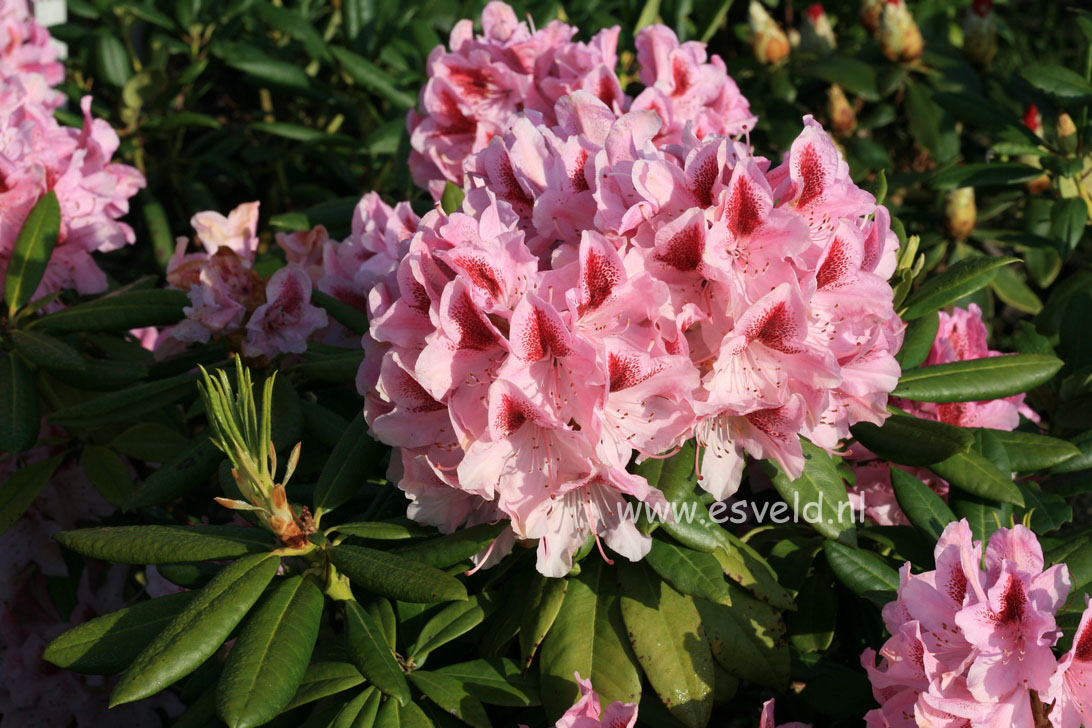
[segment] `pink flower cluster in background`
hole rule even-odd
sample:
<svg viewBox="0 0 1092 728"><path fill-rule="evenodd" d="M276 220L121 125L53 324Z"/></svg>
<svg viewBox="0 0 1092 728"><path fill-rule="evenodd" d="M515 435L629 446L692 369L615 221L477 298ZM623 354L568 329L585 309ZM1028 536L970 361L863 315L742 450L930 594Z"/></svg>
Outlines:
<svg viewBox="0 0 1092 728"><path fill-rule="evenodd" d="M979 402L927 403L893 398L892 404L917 417L963 427L979 427L1010 431L1019 425L1021 415L1034 422L1039 422L1039 416L1024 403L1023 393L1006 398ZM978 304L971 303L967 309L953 308L951 314L940 310L938 331L929 355L922 366L927 366L999 356L1004 353L989 349L987 331ZM888 463L872 459L874 455L858 445L850 451L858 483L849 489L851 501L858 507L863 497L866 515L880 525L900 525L910 523L897 504L892 486ZM942 496L947 496L948 484L925 468L904 468L928 484Z"/></svg>
<svg viewBox="0 0 1092 728"><path fill-rule="evenodd" d="M111 162L120 140L108 123L91 117L89 96L81 101L85 124L81 130L62 126L55 119L52 112L63 103L63 96L50 87L63 79L64 73L49 42L49 34L32 20L23 1L0 0L0 277L6 269L20 228L35 203L51 189L57 194L61 210L60 237L36 297L68 287L82 294L100 293L108 287L105 276L91 257L91 253L112 251L136 240L132 228L118 220L129 211L129 199L146 184L142 175L132 167Z"/></svg>
<svg viewBox="0 0 1092 728"><path fill-rule="evenodd" d="M203 251L187 253L188 238L180 237L167 269L168 284L186 292L192 304L184 309L186 318L171 330L171 338L183 342L207 342L213 336L231 339L240 352L250 358L273 358L282 353L301 353L306 350L308 338L328 324L326 311L311 304L312 278L317 272L312 261L322 250L324 229L282 236L278 240L290 261L266 281L252 269L258 245L257 229L259 202L250 202L236 208L226 217L212 210L196 214L191 221Z"/></svg>
<svg viewBox="0 0 1092 728"><path fill-rule="evenodd" d="M700 139L709 133L734 136L752 127L756 120L719 56L708 57L704 42L680 43L672 30L659 24L641 30L636 38L641 81L646 87L634 100L625 95L616 72L618 26L602 30L586 43L573 40L578 29L556 20L539 30L519 21L511 7L500 1L489 2L482 14L482 34L475 36L471 19L460 20L451 31L448 48L436 47L428 59L429 80L420 93L420 112L411 112L408 122L412 147L410 165L415 181L438 199L447 180L461 186L464 179L464 162L506 131L511 120L520 111L534 112L547 127L556 124L555 105L561 97L581 89L593 95L617 116L629 110L655 110L663 122L655 140L658 145L681 142L687 121Z"/></svg>
<svg viewBox="0 0 1092 728"><path fill-rule="evenodd" d="M1075 728L1092 720L1092 631L1089 624L1092 610L1086 610L1070 651L1059 661L1052 651L1061 634L1054 617L1064 604L1071 588L1069 573L1064 563L1046 569L1042 550L1034 533L1021 525L996 530L990 538L983 560L982 543L974 540L966 520L949 523L934 550L936 570L914 575L907 563L901 571L898 598L884 607L883 617L891 636L881 650L878 667L875 652L866 649L861 658L881 707L865 716L869 728L927 725L943 728L962 726L1035 728L1035 712L1050 709L1049 718L1054 728Z"/></svg>
<svg viewBox="0 0 1092 728"><path fill-rule="evenodd" d="M446 529L506 515L513 526L490 555L500 556L513 539L539 539L538 569L555 577L568 572L573 554L591 533L628 559L642 559L650 543L617 508L625 495L653 503L663 496L626 468L632 457L660 456L695 435L702 449L701 485L721 499L738 489L745 455L773 459L793 478L805 464L798 437L835 449L855 421L883 422L888 395L901 372L893 356L903 337L887 280L894 268L897 243L886 211L849 179L848 169L828 135L811 117L780 166L755 155L744 145L713 133L700 139L688 128L679 144L656 145L665 128L656 111L631 111L623 115L583 89L559 98L549 124L540 113L523 112L464 165L468 172L463 210L447 215L437 208L422 218L398 267L370 292L371 340L358 383L375 437L401 450L392 477L411 498L410 517Z"/></svg>

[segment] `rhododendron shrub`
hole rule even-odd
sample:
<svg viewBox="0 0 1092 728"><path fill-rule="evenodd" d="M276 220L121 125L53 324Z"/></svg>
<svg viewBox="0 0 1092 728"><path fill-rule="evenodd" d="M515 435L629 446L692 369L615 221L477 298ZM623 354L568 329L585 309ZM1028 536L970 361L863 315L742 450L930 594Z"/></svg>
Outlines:
<svg viewBox="0 0 1092 728"><path fill-rule="evenodd" d="M8 557L0 571L0 726L489 726L650 728L819 725L1076 727L1090 723L1092 538L1086 527L1090 450L1087 235L1087 74L1049 65L1072 54L1092 15L1044 6L1045 31L1028 41L1014 5L936 13L929 3L584 3L561 9L407 3L72 3L60 44L30 18L49 5L0 0L0 537Z"/></svg>

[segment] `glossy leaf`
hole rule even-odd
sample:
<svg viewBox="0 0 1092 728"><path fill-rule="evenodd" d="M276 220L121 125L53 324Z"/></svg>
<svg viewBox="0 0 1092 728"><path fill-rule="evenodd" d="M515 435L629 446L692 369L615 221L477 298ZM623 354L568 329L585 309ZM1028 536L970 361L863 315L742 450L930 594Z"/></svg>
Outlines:
<svg viewBox="0 0 1092 728"><path fill-rule="evenodd" d="M312 662L307 668L294 696L284 710L288 710L352 688L364 682L364 678L355 666L349 662L327 661Z"/></svg>
<svg viewBox="0 0 1092 728"><path fill-rule="evenodd" d="M324 601L323 594L313 579L303 576L295 576L284 580L274 588L258 609L251 615L232 648L218 684L217 701L219 716L232 728L245 728L262 725L278 715L292 699L304 676L317 638Z"/></svg>
<svg viewBox="0 0 1092 728"><path fill-rule="evenodd" d="M17 330L12 332L12 342L16 350L34 365L47 370L62 373L74 370L78 371L86 369L86 362L75 349L59 339L39 333Z"/></svg>
<svg viewBox="0 0 1092 728"><path fill-rule="evenodd" d="M861 422L851 427L851 432L858 441L882 459L899 464L914 466L927 465L941 461L956 454L969 451L974 443L973 434L968 430L943 423L903 414L891 414L881 427L867 422Z"/></svg>
<svg viewBox="0 0 1092 728"><path fill-rule="evenodd" d="M778 690L784 689L789 679L790 656L785 634L785 627L778 612L750 597L738 589L733 589L732 606L714 604L699 599L695 601L712 654L718 663L731 674L741 679Z"/></svg>
<svg viewBox="0 0 1092 728"><path fill-rule="evenodd" d="M63 460L63 455L58 455L26 465L8 475L0 485L0 533L4 532L19 519L34 501L41 490L50 479Z"/></svg>
<svg viewBox="0 0 1092 728"><path fill-rule="evenodd" d="M922 286L909 295L904 303L905 308L900 315L905 321L911 321L950 304L987 286L993 279L998 268L1018 262L1016 258L978 256L962 260L953 264L944 272L929 278Z"/></svg>
<svg viewBox="0 0 1092 728"><path fill-rule="evenodd" d="M644 560L659 576L670 584L674 589L683 594L702 598L715 603L730 604L730 590L724 578L720 563L715 556L665 542L654 538L649 552Z"/></svg>
<svg viewBox="0 0 1092 728"><path fill-rule="evenodd" d="M405 109L412 108L416 102L415 96L397 87L386 73L365 58L342 47L331 46L330 50L341 65L343 69L354 81L391 102L396 108Z"/></svg>
<svg viewBox="0 0 1092 728"><path fill-rule="evenodd" d="M4 300L8 308L9 317L29 302L37 290L44 274L60 232L61 212L56 193L51 190L38 200L23 222L10 253L4 281Z"/></svg>
<svg viewBox="0 0 1092 728"><path fill-rule="evenodd" d="M434 673L456 679L461 682L465 689L484 703L493 705L517 707L529 707L541 705L537 684L522 675L519 666L515 661L505 658L477 659L438 668ZM565 582L560 579L553 579L554 582Z"/></svg>
<svg viewBox="0 0 1092 728"><path fill-rule="evenodd" d="M1042 91L1063 100L1083 101L1092 99L1092 83L1073 70L1057 65L1036 65L1024 70L1022 74L1033 86Z"/></svg>
<svg viewBox="0 0 1092 728"><path fill-rule="evenodd" d="M50 643L43 654L44 659L59 667L84 674L107 675L123 671L129 664L196 596L198 592L183 592L136 603L132 606L89 620L65 632Z"/></svg>
<svg viewBox="0 0 1092 728"><path fill-rule="evenodd" d="M653 571L642 564L624 564L621 571L622 589L620 608L633 651L657 694L674 717L689 728L703 728L708 723L712 708L714 680L712 655L707 641L699 637L702 621L692 598L678 593Z"/></svg>
<svg viewBox="0 0 1092 728"><path fill-rule="evenodd" d="M838 603L837 593L823 576L825 572L816 572L803 585L798 595L800 603L807 606L799 610L787 613L785 619L790 641L797 650L804 653L825 651L830 647L834 640Z"/></svg>
<svg viewBox="0 0 1092 728"><path fill-rule="evenodd" d="M1039 177L1043 172L1040 168L1015 162L996 162L992 163L976 163L956 166L930 177L930 185L937 190L949 190L962 187L978 187L996 185L1011 185L1020 184Z"/></svg>
<svg viewBox="0 0 1092 728"><path fill-rule="evenodd" d="M468 559L488 547L507 526L504 522L490 524L486 523L457 530L453 533L418 542L398 549L397 554L404 557L415 560L439 569L445 569Z"/></svg>
<svg viewBox="0 0 1092 728"><path fill-rule="evenodd" d="M1020 505L1024 504L1022 495L1008 474L1000 470L980 453L972 452L962 453L930 466L931 470L957 488L981 498Z"/></svg>
<svg viewBox="0 0 1092 728"><path fill-rule="evenodd" d="M1049 381L1064 363L1055 357L1039 354L1013 354L1008 355L960 361L920 368L904 372L893 395L917 401L945 403L998 399L1028 391Z"/></svg>
<svg viewBox="0 0 1092 728"><path fill-rule="evenodd" d="M84 446L80 456L80 464L84 473L98 492L112 505L121 506L131 494L133 487L128 465L115 453L109 448L93 445Z"/></svg>
<svg viewBox="0 0 1092 728"><path fill-rule="evenodd" d="M802 475L795 480L790 480L778 466L774 465L775 471L772 481L781 496L800 517L823 535L849 545L856 544L853 511L849 503L845 485L829 453L805 440L801 441L806 462Z"/></svg>
<svg viewBox="0 0 1092 728"><path fill-rule="evenodd" d="M453 603L445 607L425 623L417 636L416 642L409 652L409 659L418 665L422 664L430 652L468 632L482 622L490 609L488 599L479 593L469 597L467 601Z"/></svg>
<svg viewBox="0 0 1092 728"><path fill-rule="evenodd" d="M938 540L946 525L956 519L950 508L929 486L913 475L897 467L891 467L892 485L898 504L911 523L922 531L934 541Z"/></svg>
<svg viewBox="0 0 1092 728"><path fill-rule="evenodd" d="M410 681L429 699L449 714L476 728L492 728L484 708L479 700L467 690L465 686L456 678L436 672L418 670L409 674Z"/></svg>
<svg viewBox="0 0 1092 728"><path fill-rule="evenodd" d="M46 315L31 322L27 329L34 330L40 329L60 333L66 333L90 331L121 331L150 326L168 326L178 322L184 318L183 308L191 304L184 291L169 289L135 289L108 295Z"/></svg>
<svg viewBox="0 0 1092 728"><path fill-rule="evenodd" d="M350 657L361 673L382 692L396 699L403 705L410 700L409 686L390 646L387 642L380 624L355 601L346 601L345 605L346 625Z"/></svg>
<svg viewBox="0 0 1092 728"><path fill-rule="evenodd" d="M850 547L828 540L823 546L827 561L837 578L850 590L862 596L872 593L893 594L898 589L899 581L898 572L875 553L863 549Z"/></svg>
<svg viewBox="0 0 1092 728"><path fill-rule="evenodd" d="M939 314L935 311L926 314L910 322L906 329L902 347L895 357L904 371L918 367L926 361L934 343L939 326Z"/></svg>
<svg viewBox="0 0 1092 728"><path fill-rule="evenodd" d="M1064 440L1035 433L1018 431L991 430L991 434L999 440L1005 449L1012 467L1015 471L1026 472L1043 470L1067 463L1071 458L1075 458L1081 454L1081 450L1075 445Z"/></svg>
<svg viewBox="0 0 1092 728"><path fill-rule="evenodd" d="M196 390L194 375L185 374L135 386L122 391L101 395L85 401L58 409L49 417L52 422L70 427L91 427L129 420L147 413L160 410L185 396L194 394Z"/></svg>
<svg viewBox="0 0 1092 728"><path fill-rule="evenodd" d="M133 493L125 505L128 510L162 504L178 498L204 483L215 474L219 465L226 457L206 436L198 436L167 462L153 471L143 483Z"/></svg>
<svg viewBox="0 0 1092 728"><path fill-rule="evenodd" d="M464 585L453 577L439 570L416 561L393 554L357 546L342 545L326 549L330 561L354 583L372 593L403 601L425 603L466 599L467 595Z"/></svg>
<svg viewBox="0 0 1092 728"><path fill-rule="evenodd" d="M130 564L153 564L228 559L270 550L275 547L270 534L264 530L236 526L137 526L100 527L60 532L54 538L65 547L82 555L109 561Z"/></svg>
<svg viewBox="0 0 1092 728"><path fill-rule="evenodd" d="M281 562L271 554L255 554L239 560L228 566L200 591L197 595L135 659L120 679L110 696L111 707L153 695L191 672L216 651L257 600L276 572Z"/></svg>
<svg viewBox="0 0 1092 728"><path fill-rule="evenodd" d="M353 419L324 465L315 489L314 502L316 517L341 505L357 491L365 481L375 462L380 456L380 450L367 435L367 425L361 412Z"/></svg>
<svg viewBox="0 0 1092 728"><path fill-rule="evenodd" d="M408 522L372 521L374 522L356 522L334 525L335 530L340 533L361 538L386 541L410 539L434 534L433 530Z"/></svg>
<svg viewBox="0 0 1092 728"><path fill-rule="evenodd" d="M559 579L546 577L536 572L532 577L533 584L528 594L528 598L523 610L519 631L519 639L523 669L528 667L542 642L552 626L562 606L569 583L569 579Z"/></svg>

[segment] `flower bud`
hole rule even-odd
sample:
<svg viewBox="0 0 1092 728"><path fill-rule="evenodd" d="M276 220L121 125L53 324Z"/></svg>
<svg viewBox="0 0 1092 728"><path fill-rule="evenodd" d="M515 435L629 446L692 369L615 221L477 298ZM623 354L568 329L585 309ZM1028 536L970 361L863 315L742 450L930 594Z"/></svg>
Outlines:
<svg viewBox="0 0 1092 728"><path fill-rule="evenodd" d="M1041 137L1042 133L1042 125L1040 113L1036 104L1032 103L1027 106L1023 119L1024 125L1032 132Z"/></svg>
<svg viewBox="0 0 1092 728"><path fill-rule="evenodd" d="M981 66L987 66L995 56L997 49L997 27L993 12L993 0L974 0L964 19L963 26L964 38L963 47L964 55L972 62Z"/></svg>
<svg viewBox="0 0 1092 728"><path fill-rule="evenodd" d="M1077 137L1077 129L1072 119L1068 113L1062 112L1057 118L1055 126L1055 135L1060 146L1065 153L1070 154L1076 151L1078 138Z"/></svg>
<svg viewBox="0 0 1092 728"><path fill-rule="evenodd" d="M1037 136L1041 138L1043 132L1041 115L1036 104L1032 103L1028 105L1023 118L1024 125ZM1040 194L1050 187L1050 178L1044 171L1042 175L1025 183L1026 187L1031 194ZM1018 155L1018 162L1041 169L1041 163L1038 156L1032 154Z"/></svg>
<svg viewBox="0 0 1092 728"><path fill-rule="evenodd" d="M860 18L861 22L870 33L875 35L879 32L881 21L886 0L862 0L861 7Z"/></svg>
<svg viewBox="0 0 1092 728"><path fill-rule="evenodd" d="M923 50L923 41L921 33L912 15L903 0L888 0L883 10L880 31L880 40L884 55L892 61L909 62L919 59Z"/></svg>
<svg viewBox="0 0 1092 728"><path fill-rule="evenodd" d="M953 190L948 193L945 204L945 215L948 232L957 240L963 240L967 238L975 227L977 213L973 187L964 187Z"/></svg>
<svg viewBox="0 0 1092 728"><path fill-rule="evenodd" d="M752 46L756 59L761 63L775 65L781 62L789 55L790 44L787 36L777 23L757 0L752 0L749 7L749 22L752 39Z"/></svg>
<svg viewBox="0 0 1092 728"><path fill-rule="evenodd" d="M828 16L820 3L812 3L806 10L804 23L801 27L801 49L806 52L822 55L829 54L837 47L837 41Z"/></svg>
<svg viewBox="0 0 1092 728"><path fill-rule="evenodd" d="M856 113L838 84L832 84L828 92L828 113L833 131L840 136L844 136L853 132L857 125Z"/></svg>

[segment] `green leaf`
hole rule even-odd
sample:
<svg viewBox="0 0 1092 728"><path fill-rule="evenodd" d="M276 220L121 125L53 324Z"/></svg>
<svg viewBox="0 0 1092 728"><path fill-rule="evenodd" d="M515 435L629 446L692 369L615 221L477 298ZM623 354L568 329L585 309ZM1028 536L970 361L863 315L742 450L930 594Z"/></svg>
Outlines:
<svg viewBox="0 0 1092 728"><path fill-rule="evenodd" d="M262 725L278 715L293 698L305 674L318 633L324 602L323 594L313 579L298 575L284 580L274 588L258 609L250 616L230 652L217 688L217 704L219 716L232 728L244 728Z"/></svg>
<svg viewBox="0 0 1092 728"><path fill-rule="evenodd" d="M330 561L354 583L370 592L402 601L424 603L467 599L464 585L453 577L439 570L416 561L393 554L357 546L340 545L326 549Z"/></svg>
<svg viewBox="0 0 1092 728"><path fill-rule="evenodd" d="M380 448L367 435L368 426L364 420L363 413L359 413L351 422L324 465L315 488L314 498L315 514L317 519L324 513L334 509L343 504L364 484L368 474L380 456Z"/></svg>
<svg viewBox="0 0 1092 728"><path fill-rule="evenodd" d="M50 458L22 466L9 475L0 485L0 533L4 532L14 524L30 506L63 460L64 455L57 455Z"/></svg>
<svg viewBox="0 0 1092 728"><path fill-rule="evenodd" d="M82 356L72 347L60 340L50 336L33 332L16 330L11 333L12 342L16 350L32 363L39 367L52 371L63 373L69 371L86 369L86 363Z"/></svg>
<svg viewBox="0 0 1092 728"><path fill-rule="evenodd" d="M1036 88L1057 98L1065 100L1084 101L1092 98L1092 84L1082 76L1074 71L1059 65L1035 65L1022 71L1022 75Z"/></svg>
<svg viewBox="0 0 1092 728"><path fill-rule="evenodd" d="M327 728L354 728L361 718L361 714L368 708L368 714L364 716L365 721L370 717L373 722L378 711L381 697L374 687L368 687L347 702L343 703L329 723L324 717L319 723ZM372 725L372 722L364 722L359 725ZM314 712L308 723L314 722Z"/></svg>
<svg viewBox="0 0 1092 728"><path fill-rule="evenodd" d="M939 422L896 413L889 416L881 428L869 422L861 422L851 427L852 434L860 443L883 459L903 465L927 465L941 461L957 453L969 451L974 443L973 434L968 430Z"/></svg>
<svg viewBox="0 0 1092 728"><path fill-rule="evenodd" d="M712 708L714 680L712 656L708 642L699 637L702 621L692 598L678 593L645 565L626 563L621 570L622 591L620 609L634 653L657 694L674 717L689 728L704 728L709 720Z"/></svg>
<svg viewBox="0 0 1092 728"><path fill-rule="evenodd" d="M465 193L463 189L449 181L445 185L441 199L441 207L445 213L450 214L460 210L465 196Z"/></svg>
<svg viewBox="0 0 1092 728"><path fill-rule="evenodd" d="M929 181L931 187L938 190L950 190L963 187L974 187L1016 185L1035 179L1043 173L1041 168L1014 162L995 162L991 163L976 163L956 166L944 170L932 176Z"/></svg>
<svg viewBox="0 0 1092 728"><path fill-rule="evenodd" d="M788 684L790 665L790 655L785 636L785 627L778 612L750 597L739 589L733 587L732 606L714 604L699 599L695 601L712 654L717 662L729 673L741 679L782 691Z"/></svg>
<svg viewBox="0 0 1092 728"><path fill-rule="evenodd" d="M913 475L897 467L891 467L891 479L895 495L899 505L911 523L934 541L939 539L946 525L956 519L948 505L925 483Z"/></svg>
<svg viewBox="0 0 1092 728"><path fill-rule="evenodd" d="M362 675L384 693L398 700L404 706L410 699L410 692L405 676L384 636L382 627L355 601L346 601L345 605L346 625L350 657Z"/></svg>
<svg viewBox="0 0 1092 728"><path fill-rule="evenodd" d="M1043 307L1042 301L1027 284L1023 274L1010 267L999 268L994 279L990 284L991 290L1005 303L1020 311L1034 315L1040 312Z"/></svg>
<svg viewBox="0 0 1092 728"><path fill-rule="evenodd" d="M903 373L898 385L892 394L909 400L941 403L992 400L1026 392L1049 381L1064 365L1057 357L1039 354L1013 354L979 359L959 361L914 369Z"/></svg>
<svg viewBox="0 0 1092 728"><path fill-rule="evenodd" d="M225 456L208 438L202 435L191 441L171 459L156 469L132 495L124 505L127 510L157 505L171 501L189 492L207 481L213 476Z"/></svg>
<svg viewBox="0 0 1092 728"><path fill-rule="evenodd" d="M714 555L726 576L750 592L761 601L778 609L796 609L792 595L779 583L779 576L767 561L752 546L730 532L717 526L721 536L721 547L714 551Z"/></svg>
<svg viewBox="0 0 1092 728"><path fill-rule="evenodd" d="M446 712L456 717L475 728L492 728L488 717L480 701L457 679L440 673L417 670L409 674L409 679L424 695Z"/></svg>
<svg viewBox="0 0 1092 728"><path fill-rule="evenodd" d="M1065 563L1069 570L1073 587L1069 593L1076 595L1080 595L1087 591L1089 585L1092 581L1092 537L1085 537L1068 540L1062 544L1048 551L1045 556L1048 564Z"/></svg>
<svg viewBox="0 0 1092 728"><path fill-rule="evenodd" d="M800 64L798 71L803 75L814 77L833 84L838 84L846 91L869 101L878 101L880 97L877 87L876 69L873 65L859 59L838 55L831 55L823 58L811 58Z"/></svg>
<svg viewBox="0 0 1092 728"><path fill-rule="evenodd" d="M1019 472L1028 472L1042 470L1060 465L1081 454L1081 450L1074 444L1060 439L1029 432L997 430L990 431L1002 444L1007 452L1012 468Z"/></svg>
<svg viewBox="0 0 1092 728"><path fill-rule="evenodd" d="M254 10L264 23L273 29L291 37L300 42L312 58L322 60L327 59L329 54L321 34L313 27L308 19L301 14L285 8L268 3L258 3L253 6Z"/></svg>
<svg viewBox="0 0 1092 728"><path fill-rule="evenodd" d="M579 691L573 678L574 672L591 681L605 705L617 701L637 703L641 694L641 679L619 610L614 571L597 559L586 559L578 576L569 578L569 585L560 611L541 648L540 669L542 697L548 721L556 720L576 701Z"/></svg>
<svg viewBox="0 0 1092 728"><path fill-rule="evenodd" d="M853 518L854 512L849 502L845 485L830 455L820 448L805 440L801 440L805 461L804 472L795 480L790 480L778 465L773 464L775 471L772 481L781 496L801 518L823 535L849 545L857 543Z"/></svg>
<svg viewBox="0 0 1092 728"><path fill-rule="evenodd" d="M90 528L57 533L54 538L68 549L89 557L126 564L154 564L227 559L268 551L274 547L269 533L260 529L235 526L184 526L139 525Z"/></svg>
<svg viewBox="0 0 1092 728"><path fill-rule="evenodd" d="M153 695L193 671L217 650L258 599L280 565L279 559L268 553L248 556L229 565L202 589L197 595L137 657L122 676L111 694L110 707Z"/></svg>
<svg viewBox="0 0 1092 728"><path fill-rule="evenodd" d="M93 427L125 420L129 421L141 415L160 410L185 396L195 394L194 375L190 373L138 385L122 391L101 395L79 403L58 409L50 416L50 422L76 428Z"/></svg>
<svg viewBox="0 0 1092 728"><path fill-rule="evenodd" d="M158 423L141 423L136 424L117 435L110 442L110 447L122 454L148 462L157 463L166 463L176 456L188 443L188 438L173 428Z"/></svg>
<svg viewBox="0 0 1092 728"><path fill-rule="evenodd" d="M521 674L519 665L513 660L506 658L487 658L472 660L439 668L434 673L458 680L466 690L486 704L515 707L533 707L541 704L537 686ZM565 583L563 579L553 579L549 581Z"/></svg>
<svg viewBox="0 0 1092 728"><path fill-rule="evenodd" d="M843 584L858 595L863 595L870 592L896 592L899 585L898 573L881 558L873 552L847 546L828 540L823 545L825 556L833 572Z"/></svg>
<svg viewBox="0 0 1092 728"><path fill-rule="evenodd" d="M31 330L42 329L59 333L102 331L127 331L134 328L174 325L184 318L183 308L191 304L184 292L171 289L138 289L111 294L52 313L32 321L27 328Z"/></svg>
<svg viewBox="0 0 1092 728"><path fill-rule="evenodd" d="M486 598L479 593L462 602L456 602L445 607L425 623L418 634L416 642L409 652L409 661L420 666L433 650L468 632L482 622L490 608Z"/></svg>
<svg viewBox="0 0 1092 728"><path fill-rule="evenodd" d="M109 448L88 444L82 451L80 457L81 468L96 490L114 506L121 506L132 493L133 485L128 466L120 457Z"/></svg>
<svg viewBox="0 0 1092 728"><path fill-rule="evenodd" d="M306 670L295 695L284 709L285 711L352 688L364 682L364 678L355 666L349 662L327 661L312 662Z"/></svg>
<svg viewBox="0 0 1092 728"><path fill-rule="evenodd" d="M51 190L35 204L23 223L11 252L5 277L4 298L10 317L31 300L41 281L60 232L60 209L56 193Z"/></svg>
<svg viewBox="0 0 1092 728"><path fill-rule="evenodd" d="M402 540L431 535L435 531L407 522L376 521L374 522L357 522L341 524L333 527L335 531L346 535L376 540Z"/></svg>
<svg viewBox="0 0 1092 728"><path fill-rule="evenodd" d="M330 50L341 65L346 74L359 84L389 101L398 109L411 109L417 101L414 96L399 88L395 84L387 74L368 60L347 49L336 46L330 46Z"/></svg>
<svg viewBox="0 0 1092 728"><path fill-rule="evenodd" d="M645 0L643 7L634 27L634 33L657 22L660 12L660 0Z"/></svg>
<svg viewBox="0 0 1092 728"><path fill-rule="evenodd" d="M983 455L973 451L955 455L948 459L930 466L931 470L957 488L978 497L1022 506L1024 503L1022 495L1008 474L1000 470Z"/></svg>
<svg viewBox="0 0 1092 728"><path fill-rule="evenodd" d="M1045 493L1035 483L1017 483L1024 500L1026 506L1018 516L1030 513L1030 526L1036 533L1041 534L1057 530L1067 523L1073 520L1073 509L1062 496L1052 493Z"/></svg>
<svg viewBox="0 0 1092 728"><path fill-rule="evenodd" d="M369 323L366 313L319 290L313 290L312 295L312 302L323 309L338 322L353 332L361 336L367 333L369 329Z"/></svg>
<svg viewBox="0 0 1092 728"><path fill-rule="evenodd" d="M41 425L39 396L33 373L19 355L8 352L0 354L0 451L15 453L30 449L37 441Z"/></svg>
<svg viewBox="0 0 1092 728"><path fill-rule="evenodd" d="M94 51L95 77L119 88L125 85L132 74L132 68L126 48L120 39L107 31L99 31L96 36Z"/></svg>
<svg viewBox="0 0 1092 728"><path fill-rule="evenodd" d="M907 81L905 85L905 114L909 122L909 130L914 138L937 162L944 163L956 156L959 150L959 137L955 132L953 120L931 99L931 91L919 82Z"/></svg>
<svg viewBox="0 0 1092 728"><path fill-rule="evenodd" d="M919 366L926 361L936 338L939 327L939 314L934 310L909 323L906 329L903 344L896 358L903 370L911 369Z"/></svg>
<svg viewBox="0 0 1092 728"><path fill-rule="evenodd" d="M293 63L276 60L255 47L242 44L231 44L221 49L221 54L227 65L261 82L296 89L309 89L311 80L302 67Z"/></svg>
<svg viewBox="0 0 1092 728"><path fill-rule="evenodd" d="M829 648L834 639L838 602L837 594L828 582L828 577L820 578L820 572L816 572L806 581L797 596L800 603L807 606L797 611L787 613L785 619L790 640L795 648L802 653L810 653L821 652Z"/></svg>
<svg viewBox="0 0 1092 728"><path fill-rule="evenodd" d="M532 577L533 581L523 610L519 631L519 638L522 668L526 670L530 665L539 647L552 626L562 606L569 583L568 579L548 578L536 572Z"/></svg>
<svg viewBox="0 0 1092 728"><path fill-rule="evenodd" d="M196 596L197 592L182 592L142 602L87 621L63 633L50 643L42 655L43 659L59 667L83 674L108 675L123 671L128 665Z"/></svg>
<svg viewBox="0 0 1092 728"><path fill-rule="evenodd" d="M725 580L720 563L714 555L679 546L654 538L649 552L645 558L646 563L662 578L682 594L699 597L715 603L730 604L731 593Z"/></svg>
<svg viewBox="0 0 1092 728"><path fill-rule="evenodd" d="M1064 257L1072 253L1076 248L1085 231L1088 219L1088 208L1084 200L1077 198L1055 200L1051 208L1050 236L1055 240L1060 254Z"/></svg>
<svg viewBox="0 0 1092 728"><path fill-rule="evenodd" d="M1013 507L1010 503L999 503L984 500L958 490L953 490L949 493L948 504L957 518L967 520L970 526L974 538L986 543L993 532L1000 526L1007 526L1011 523Z"/></svg>
<svg viewBox="0 0 1092 728"><path fill-rule="evenodd" d="M928 279L923 285L907 297L904 310L900 315L905 320L910 321L948 305L987 286L994 278L998 268L1018 262L1017 258L977 256L961 260L953 264L944 272Z"/></svg>
<svg viewBox="0 0 1092 728"><path fill-rule="evenodd" d="M481 524L457 530L453 533L414 543L397 549L396 553L400 556L415 560L439 569L444 569L464 561L488 547L507 526L505 522Z"/></svg>

